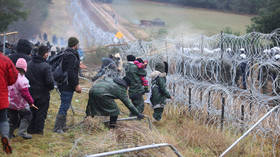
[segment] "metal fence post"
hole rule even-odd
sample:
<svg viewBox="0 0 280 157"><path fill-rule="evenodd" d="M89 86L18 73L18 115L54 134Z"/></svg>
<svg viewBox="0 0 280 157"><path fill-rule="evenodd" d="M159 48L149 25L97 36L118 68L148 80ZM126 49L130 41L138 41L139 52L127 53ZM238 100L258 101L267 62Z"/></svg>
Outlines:
<svg viewBox="0 0 280 157"><path fill-rule="evenodd" d="M190 113L191 111L191 88L189 88L189 106L188 109Z"/></svg>
<svg viewBox="0 0 280 157"><path fill-rule="evenodd" d="M200 103L202 103L202 99L203 91L201 89L200 96Z"/></svg>
<svg viewBox="0 0 280 157"><path fill-rule="evenodd" d="M211 91L209 91L208 96L208 101L207 108L207 112L208 118L207 116L207 121L211 120L210 119L209 116L210 118L210 112L209 114L210 107L211 93Z"/></svg>
<svg viewBox="0 0 280 157"><path fill-rule="evenodd" d="M224 119L224 113L225 103L225 99L222 93L222 104L221 117L221 131L223 131Z"/></svg>
<svg viewBox="0 0 280 157"><path fill-rule="evenodd" d="M242 134L244 130L243 126L244 128L244 119L245 115L244 110L244 105L241 105L241 132Z"/></svg>

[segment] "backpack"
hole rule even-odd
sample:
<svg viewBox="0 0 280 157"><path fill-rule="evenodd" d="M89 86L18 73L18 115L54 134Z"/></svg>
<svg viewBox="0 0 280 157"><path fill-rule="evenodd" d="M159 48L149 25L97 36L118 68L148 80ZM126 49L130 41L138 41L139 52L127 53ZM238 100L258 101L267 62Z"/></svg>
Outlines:
<svg viewBox="0 0 280 157"><path fill-rule="evenodd" d="M66 52L62 52L58 54L57 54L51 58L48 62L51 67L52 75L53 73L54 81L55 81L57 85L68 84L68 76L67 72L63 72L62 65L63 61L63 57L65 53Z"/></svg>

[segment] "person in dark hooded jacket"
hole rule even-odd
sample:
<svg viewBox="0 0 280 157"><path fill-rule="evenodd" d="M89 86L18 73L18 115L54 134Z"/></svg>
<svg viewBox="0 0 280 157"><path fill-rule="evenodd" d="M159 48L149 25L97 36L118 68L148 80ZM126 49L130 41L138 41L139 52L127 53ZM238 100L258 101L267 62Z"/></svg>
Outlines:
<svg viewBox="0 0 280 157"><path fill-rule="evenodd" d="M17 44L16 51L17 52L12 54L8 57L11 59L14 64L14 66L19 58L23 58L25 59L27 63L31 60L31 56L30 56L32 49L32 45L28 40L24 39L20 39Z"/></svg>
<svg viewBox="0 0 280 157"><path fill-rule="evenodd" d="M49 49L45 46L40 46L38 50L38 55L32 57L32 61L28 63L28 69L26 75L30 83L30 87L29 89L32 96L34 100L34 104L39 108L38 110L31 108L32 113L33 117L31 121L31 123L28 129L28 133L33 134L43 134L44 125L45 123L45 119L46 119L49 106L50 96L50 91L55 88L54 87L54 81L50 65L45 61L48 57L48 53Z"/></svg>

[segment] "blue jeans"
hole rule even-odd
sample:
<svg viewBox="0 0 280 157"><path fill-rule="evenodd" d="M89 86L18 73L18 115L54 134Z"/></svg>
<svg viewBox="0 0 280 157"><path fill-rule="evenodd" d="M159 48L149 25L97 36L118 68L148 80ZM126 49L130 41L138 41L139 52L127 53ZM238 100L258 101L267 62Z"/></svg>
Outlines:
<svg viewBox="0 0 280 157"><path fill-rule="evenodd" d="M74 92L62 91L61 92L61 96L60 94L61 102L61 103L58 114L63 115L67 115L67 112L71 104L72 99Z"/></svg>

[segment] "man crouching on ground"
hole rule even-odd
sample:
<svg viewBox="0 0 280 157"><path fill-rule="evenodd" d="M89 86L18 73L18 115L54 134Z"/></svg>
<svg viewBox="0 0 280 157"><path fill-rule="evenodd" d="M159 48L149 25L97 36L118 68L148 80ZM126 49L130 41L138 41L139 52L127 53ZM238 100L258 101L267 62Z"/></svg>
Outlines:
<svg viewBox="0 0 280 157"><path fill-rule="evenodd" d="M107 78L103 80L99 80L91 89L89 93L89 97L88 104L86 110L86 115L94 117L95 116L110 116L110 120L109 127L111 128L115 128L117 119L120 112L118 107L114 99L120 99L129 110L136 115L137 115L138 119L143 119L144 115L140 113L139 112L131 102L128 97L127 92L127 83L125 79L116 78L112 79L111 78Z"/></svg>

